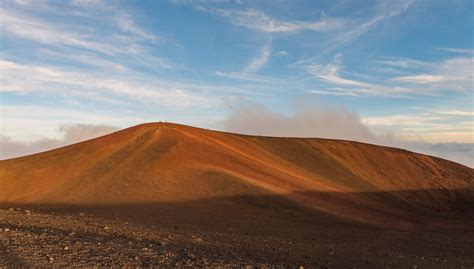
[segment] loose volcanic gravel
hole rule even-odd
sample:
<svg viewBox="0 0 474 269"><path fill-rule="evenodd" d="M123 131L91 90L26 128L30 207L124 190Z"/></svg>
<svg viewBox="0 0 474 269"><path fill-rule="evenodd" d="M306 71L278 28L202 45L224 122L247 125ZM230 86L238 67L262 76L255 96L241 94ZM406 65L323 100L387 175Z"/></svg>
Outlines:
<svg viewBox="0 0 474 269"><path fill-rule="evenodd" d="M164 223L141 223L129 218L113 216L103 216L97 213L43 211L17 208L0 209L0 267L89 267L93 266L142 267L189 267L250 267L315 268L474 268L474 255L470 256L468 246L473 242L472 233L454 238L441 233L419 235L397 231L349 229L317 227L313 224L300 230L291 228L280 230L281 234L271 231L267 234L243 232L236 230L243 223L227 227L230 232L200 230L193 225L193 231L177 225L166 229ZM312 236L307 232L313 227Z"/></svg>

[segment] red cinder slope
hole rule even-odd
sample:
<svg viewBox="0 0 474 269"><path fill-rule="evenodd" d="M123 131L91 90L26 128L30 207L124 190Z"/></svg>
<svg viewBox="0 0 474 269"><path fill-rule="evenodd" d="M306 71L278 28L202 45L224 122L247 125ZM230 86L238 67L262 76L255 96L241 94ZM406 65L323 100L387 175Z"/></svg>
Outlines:
<svg viewBox="0 0 474 269"><path fill-rule="evenodd" d="M399 149L347 141L322 139L280 138L249 136L213 131L170 123L150 123L140 125L98 138L50 151L19 158L0 161L0 203L47 203L79 205L157 202L179 202L245 195L279 195L299 204L343 218L381 225L406 225L425 216L442 217L472 215L473 201L473 169L452 162Z"/></svg>

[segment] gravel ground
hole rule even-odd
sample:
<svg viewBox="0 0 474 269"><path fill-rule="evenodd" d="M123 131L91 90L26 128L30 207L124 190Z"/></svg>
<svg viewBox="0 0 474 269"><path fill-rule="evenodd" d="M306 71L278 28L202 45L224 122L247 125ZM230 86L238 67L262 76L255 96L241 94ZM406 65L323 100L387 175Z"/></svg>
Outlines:
<svg viewBox="0 0 474 269"><path fill-rule="evenodd" d="M0 210L0 266L22 267L41 266L47 267L80 266L137 266L141 267L160 266L180 267L185 266L200 266L222 267L237 266L262 267L349 268L399 267L408 268L474 268L474 257L472 232L457 237L443 233L411 233L407 232L359 228L343 228L348 226L336 226L324 230L325 224L299 223L303 229L297 230L293 229L290 223L278 222L264 233L257 229L254 233L243 224L227 225L226 229L202 229L198 220L195 229L170 224L173 220L171 214L162 216L167 219L161 223L155 219L144 221L137 221L132 217L102 216L100 212L60 211L48 210L42 211L20 208L6 208ZM279 229L285 225L288 229Z"/></svg>

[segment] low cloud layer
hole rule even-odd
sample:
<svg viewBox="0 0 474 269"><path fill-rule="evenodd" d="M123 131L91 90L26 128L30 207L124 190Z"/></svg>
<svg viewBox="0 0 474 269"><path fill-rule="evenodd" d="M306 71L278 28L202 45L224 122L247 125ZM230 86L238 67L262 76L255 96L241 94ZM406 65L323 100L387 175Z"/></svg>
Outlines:
<svg viewBox="0 0 474 269"><path fill-rule="evenodd" d="M262 106L253 104L247 104L243 106L234 107L229 117L222 122L222 128L228 131L233 132L255 135L297 137L315 137L339 139L352 140L401 148L450 160L472 167L474 167L474 143L432 143L421 141L406 140L394 132L381 134L377 134L361 121L360 117L355 113L343 108L338 108L323 106L318 106L308 103L299 103L295 105L295 112L290 115L285 115L274 112Z"/></svg>
<svg viewBox="0 0 474 269"><path fill-rule="evenodd" d="M107 125L76 124L64 124L59 127L59 130L62 135L60 139L55 139L45 138L30 142L17 141L10 137L0 136L0 159L6 159L13 158L36 153L75 143L101 136L118 130L118 128L113 126Z"/></svg>
<svg viewBox="0 0 474 269"><path fill-rule="evenodd" d="M358 115L343 108L321 107L317 107L310 104L298 104L295 113L289 116L283 115L272 111L260 105L246 104L246 105L233 108L231 115L223 122L223 128L229 131L247 134L263 135L268 136L301 137L315 137L358 140L363 141L376 139L375 137L367 127L360 122Z"/></svg>

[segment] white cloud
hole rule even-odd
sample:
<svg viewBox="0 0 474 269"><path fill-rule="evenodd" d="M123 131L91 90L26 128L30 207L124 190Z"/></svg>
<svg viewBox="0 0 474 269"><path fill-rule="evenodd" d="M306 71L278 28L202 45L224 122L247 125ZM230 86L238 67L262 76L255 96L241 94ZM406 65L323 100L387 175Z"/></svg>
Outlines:
<svg viewBox="0 0 474 269"><path fill-rule="evenodd" d="M123 127L132 124L140 123L151 119L131 111L127 111L126 115L117 117L117 112L112 110L104 112L99 109L94 110L90 109L86 109L80 105L73 107L46 106L34 105L2 105L0 108L0 129L2 134L21 141L31 141L39 137L58 138L59 135L56 127L65 123L78 122L86 122L90 124L99 125L105 124Z"/></svg>
<svg viewBox="0 0 474 269"><path fill-rule="evenodd" d="M337 88L314 89L306 90L309 92L328 95L341 95L356 96L367 95L401 97L406 97L428 95L436 95L440 92L447 91L455 91L468 93L472 88L474 80L474 75L471 70L474 62L473 58L453 58L437 63L426 62L410 59L387 58L376 61L377 64L394 67L397 74L404 73L405 75L381 80L368 82L357 79L349 79L343 76L342 55L337 53L331 62L324 65L316 62L314 58L301 60L291 65L297 68L301 68L313 77L327 84L338 86ZM359 76L369 80L371 76L366 76L363 74ZM374 79L377 77L372 75Z"/></svg>
<svg viewBox="0 0 474 269"><path fill-rule="evenodd" d="M271 55L271 42L268 42L260 51L258 55L255 57L244 67L243 72L244 73L248 74L249 73L253 73L257 72L265 66L270 59Z"/></svg>
<svg viewBox="0 0 474 269"><path fill-rule="evenodd" d="M279 52L278 50L275 54L276 56L281 57L288 56L288 52L284 50L280 50Z"/></svg>
<svg viewBox="0 0 474 269"><path fill-rule="evenodd" d="M83 33L78 33L68 29L62 29L57 26L29 16L22 15L16 12L0 9L0 18L1 22L5 27L1 28L3 32L22 38L31 40L45 44L60 46L71 46L83 49L91 50L107 54L117 54L127 52L127 47L117 45L111 43L99 42L90 38L90 35Z"/></svg>
<svg viewBox="0 0 474 269"><path fill-rule="evenodd" d="M253 74L246 73L242 72L226 72L216 71L216 75L227 78L241 80L256 82L261 83L278 83L278 80L272 78L260 76Z"/></svg>
<svg viewBox="0 0 474 269"><path fill-rule="evenodd" d="M145 39L153 41L157 41L161 39L159 36L152 34L146 32L136 25L135 21L132 19L130 15L125 13L118 16L117 20L118 24L123 31L130 33L139 37Z"/></svg>
<svg viewBox="0 0 474 269"><path fill-rule="evenodd" d="M331 88L327 90L308 90L308 92L317 94L326 95L345 96L359 96L358 94L352 91L349 91L345 89L335 88Z"/></svg>
<svg viewBox="0 0 474 269"><path fill-rule="evenodd" d="M439 48L439 50L441 50L455 53L468 54L472 54L470 55L474 54L474 49L470 49L454 48Z"/></svg>
<svg viewBox="0 0 474 269"><path fill-rule="evenodd" d="M288 33L306 30L311 31L316 31L320 32L329 31L342 28L345 24L345 21L341 19L322 17L317 21L286 21L278 20L267 15L262 11L254 9L238 10L214 9L201 6L198 8L203 11L210 12L225 17L229 18L232 24L263 32L275 33L284 32Z"/></svg>
<svg viewBox="0 0 474 269"><path fill-rule="evenodd" d="M34 2L35 1L29 0L15 0L14 2L19 5L24 6L31 6Z"/></svg>
<svg viewBox="0 0 474 269"><path fill-rule="evenodd" d="M77 6L90 8L90 7L94 8L103 6L105 5L103 1L101 0L72 0L71 3L73 5Z"/></svg>
<svg viewBox="0 0 474 269"><path fill-rule="evenodd" d="M443 91L447 90L456 91L469 91L473 89L474 75L472 71L474 64L474 58L452 58L438 63L425 63L423 71L425 72L421 74L395 77L390 80L400 82L408 84L423 84L428 85L428 90L435 91Z"/></svg>
<svg viewBox="0 0 474 269"><path fill-rule="evenodd" d="M153 55L148 52L147 45L142 41L151 41L153 42L163 40L158 36L147 32L138 26L129 14L112 6L105 5L102 1L77 1L72 3L77 6L89 9L86 13L79 12L80 16L85 16L91 21L96 21L107 24L118 30L105 33L97 32L97 29L91 27L79 26L76 24L68 24L66 19L64 24L51 23L46 20L37 18L31 15L31 12L21 12L14 10L4 8L0 8L0 22L8 27L2 27L1 32L8 35L37 42L43 45L59 47L64 50L70 51L61 53L75 58L75 55L87 52L91 52L96 54L96 59L100 57L114 57L114 59L125 59L131 63L140 63L153 69L160 68L173 68L174 66L169 61ZM70 16L77 16L76 11L81 10L72 6ZM60 11L57 10L48 12L54 12L61 16L64 16L64 9ZM103 13L113 14L105 17ZM28 7L31 8L35 7L35 5Z"/></svg>
<svg viewBox="0 0 474 269"><path fill-rule="evenodd" d="M456 116L474 116L474 112L473 110L467 111L468 110L450 109L446 109L448 110L437 111L437 113L442 114Z"/></svg>
<svg viewBox="0 0 474 269"><path fill-rule="evenodd" d="M430 124L426 122L429 121L441 120L446 119L441 116L411 115L392 115L388 116L381 116L367 117L363 118L363 122L368 125L384 125L388 126L411 125Z"/></svg>
<svg viewBox="0 0 474 269"><path fill-rule="evenodd" d="M431 63L425 62L418 60L406 58L405 58L384 57L380 60L378 60L375 62L383 66L391 66L397 68L404 69L416 69L425 68L429 68L433 65Z"/></svg>
<svg viewBox="0 0 474 269"><path fill-rule="evenodd" d="M403 1L393 1L398 5L395 9L385 8L378 12L375 16L368 20L360 24L356 25L351 25L348 29L339 34L334 38L329 41L326 49L323 53L327 53L333 50L351 42L361 36L368 32L380 23L393 17L398 16L404 13L412 4L412 0L407 0Z"/></svg>
<svg viewBox="0 0 474 269"><path fill-rule="evenodd" d="M298 103L296 107L294 115L285 116L267 109L265 107L253 104L241 105L233 108L231 115L223 122L223 128L229 131L248 134L254 134L272 136L297 137L314 137L314 136L327 138L350 139L362 140L372 136L368 128L363 125L359 120L357 114L342 108L339 109L326 106L321 107L317 107L307 103Z"/></svg>
<svg viewBox="0 0 474 269"><path fill-rule="evenodd" d="M427 142L400 129L396 130L392 129L387 130L379 129L371 123L388 124L393 127L397 124L411 124L419 126L442 118L438 116L395 115L384 117L365 118L361 119L357 114L342 107L338 108L323 106L317 106L307 103L295 103L294 114L286 115L274 112L260 105L250 104L233 107L230 115L220 124L225 131L257 135L292 137L316 137L353 140L407 149L455 161L474 168L474 144L472 139L472 125L470 131L459 132L455 131L447 131L443 133L436 133L449 141L458 138L460 134L468 134L471 138L463 143L441 143L434 138L431 142ZM461 127L451 124L445 124L444 127Z"/></svg>
<svg viewBox="0 0 474 269"><path fill-rule="evenodd" d="M61 134L61 138L45 138L30 142L27 142L16 140L6 136L0 136L0 159L7 159L31 154L79 142L101 136L118 130L116 126L104 125L80 124L64 124L59 126L59 131Z"/></svg>
<svg viewBox="0 0 474 269"><path fill-rule="evenodd" d="M456 119L460 113L456 110L454 114L449 111L433 111L427 110L422 113L420 112L413 114L400 114L385 116L381 116L363 117L362 122L375 130L396 130L403 134L404 140L418 140L422 139L434 143L458 141L456 142L474 143L473 139L474 127L472 122L461 121Z"/></svg>
<svg viewBox="0 0 474 269"><path fill-rule="evenodd" d="M446 80L447 79L440 75L433 75L425 74L423 75L419 75L405 76L393 78L392 80L397 81L403 82L407 82L419 84L431 84L441 82Z"/></svg>
<svg viewBox="0 0 474 269"><path fill-rule="evenodd" d="M125 63L120 63L118 58L113 58L110 60L103 57L98 57L96 54L84 52L85 53L74 53L76 54L61 53L56 50L44 49L39 49L37 54L51 58L71 61L75 63L79 63L101 68L103 70L110 70L120 72L126 71L130 71L125 65Z"/></svg>
<svg viewBox="0 0 474 269"><path fill-rule="evenodd" d="M367 87L370 85L364 82L343 78L338 74L341 70L342 58L342 54L336 54L334 58L333 62L330 63L324 66L319 65L314 63L310 63L306 65L307 72L313 75L319 79L328 83L333 84L346 86Z"/></svg>
<svg viewBox="0 0 474 269"><path fill-rule="evenodd" d="M2 86L0 90L4 92L27 93L34 92L68 96L75 95L90 98L95 101L100 97L112 99L121 97L127 97L138 102L160 104L164 106L178 107L205 106L215 104L216 98L208 96L203 93L196 93L186 88L195 86L170 82L158 79L151 76L143 76L133 73L125 73L119 74L90 72L75 70L69 70L46 66L26 65L8 61L0 60L0 83ZM28 74L28 80L24 80L24 74Z"/></svg>
<svg viewBox="0 0 474 269"><path fill-rule="evenodd" d="M264 45L254 58L252 58L248 64L239 72L227 72L217 71L216 75L228 78L241 80L245 80L257 82L266 82L271 83L276 81L273 79L256 76L255 73L257 73L270 61L271 57L271 40Z"/></svg>

